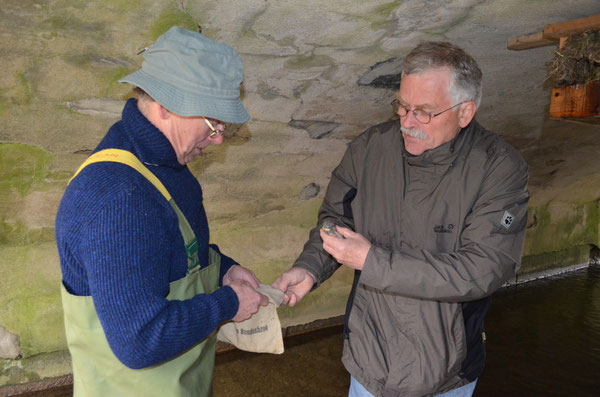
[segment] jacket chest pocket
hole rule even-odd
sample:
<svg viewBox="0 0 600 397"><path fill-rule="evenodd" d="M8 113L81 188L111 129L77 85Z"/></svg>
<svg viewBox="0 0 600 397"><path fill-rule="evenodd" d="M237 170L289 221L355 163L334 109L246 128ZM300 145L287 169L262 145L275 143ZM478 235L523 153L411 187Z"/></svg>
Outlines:
<svg viewBox="0 0 600 397"><path fill-rule="evenodd" d="M453 223L440 223L432 226L431 228L431 232L434 237L433 243L436 251L439 252L451 252L455 250L458 236L458 231L456 227Z"/></svg>
<svg viewBox="0 0 600 397"><path fill-rule="evenodd" d="M429 209L424 209L427 215L423 220L424 230L425 234L423 240L423 247L434 253L447 252L451 252L457 249L462 228L462 224L458 221L459 215L456 207L450 208L446 202L440 200Z"/></svg>

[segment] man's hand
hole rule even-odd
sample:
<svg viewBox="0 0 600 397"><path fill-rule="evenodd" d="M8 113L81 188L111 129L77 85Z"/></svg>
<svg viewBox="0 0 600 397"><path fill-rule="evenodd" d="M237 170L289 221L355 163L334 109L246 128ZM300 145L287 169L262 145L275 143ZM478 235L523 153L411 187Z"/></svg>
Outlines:
<svg viewBox="0 0 600 397"><path fill-rule="evenodd" d="M236 279L227 284L233 289L237 296L239 302L238 311L232 320L235 322L240 322L249 318L259 310L259 306L266 306L269 302L268 297L257 292L253 286L245 280Z"/></svg>
<svg viewBox="0 0 600 397"><path fill-rule="evenodd" d="M281 274L272 284L272 287L276 288L284 292L284 297L282 302L282 306L293 306L299 302L311 289L316 282L316 280L308 270L302 268L294 267Z"/></svg>
<svg viewBox="0 0 600 397"><path fill-rule="evenodd" d="M231 267L227 272L223 278L222 286L229 285L235 280L240 280L245 281L250 284L251 287L255 289L259 287L259 280L251 270L236 264Z"/></svg>
<svg viewBox="0 0 600 397"><path fill-rule="evenodd" d="M320 235L323 241L323 249L330 254L341 264L349 267L353 269L362 270L366 258L371 247L371 243L362 235L344 227L337 226L337 231L344 236L344 239L329 235L324 230L320 230Z"/></svg>

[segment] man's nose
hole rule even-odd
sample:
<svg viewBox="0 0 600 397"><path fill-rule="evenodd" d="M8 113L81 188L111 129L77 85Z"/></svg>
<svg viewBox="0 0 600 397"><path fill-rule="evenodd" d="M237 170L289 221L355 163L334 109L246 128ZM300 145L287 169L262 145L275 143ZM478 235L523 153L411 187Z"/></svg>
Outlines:
<svg viewBox="0 0 600 397"><path fill-rule="evenodd" d="M224 138L223 134L219 134L219 135L211 139L211 144L219 145L223 143Z"/></svg>
<svg viewBox="0 0 600 397"><path fill-rule="evenodd" d="M402 127L409 128L409 129L414 128L419 126L419 124L414 115L413 111L408 111L406 115L406 116L400 118Z"/></svg>

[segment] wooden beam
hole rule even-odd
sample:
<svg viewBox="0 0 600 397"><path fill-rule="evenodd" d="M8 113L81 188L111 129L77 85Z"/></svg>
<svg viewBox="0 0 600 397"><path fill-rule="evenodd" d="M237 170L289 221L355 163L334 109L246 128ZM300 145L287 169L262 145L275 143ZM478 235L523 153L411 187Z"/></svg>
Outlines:
<svg viewBox="0 0 600 397"><path fill-rule="evenodd" d="M558 43L558 39L556 40L550 39L546 39L542 36L544 32L540 32L532 34L521 36L514 38L509 39L507 46L508 50L524 50L546 46L556 44Z"/></svg>
<svg viewBox="0 0 600 397"><path fill-rule="evenodd" d="M543 39L552 40L558 41L561 37L593 29L600 29L600 13L592 16L569 21L546 25L543 32Z"/></svg>
<svg viewBox="0 0 600 397"><path fill-rule="evenodd" d="M560 37L567 37L575 33L579 33L588 30L600 29L600 14L596 14L591 16L569 21L546 25L542 32L516 37L508 40L507 47L510 50L523 50L541 47L559 43Z"/></svg>

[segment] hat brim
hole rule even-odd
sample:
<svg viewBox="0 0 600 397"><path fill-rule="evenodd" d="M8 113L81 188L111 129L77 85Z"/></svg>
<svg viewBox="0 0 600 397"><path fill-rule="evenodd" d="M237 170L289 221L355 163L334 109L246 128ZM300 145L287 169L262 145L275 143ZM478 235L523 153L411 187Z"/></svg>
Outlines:
<svg viewBox="0 0 600 397"><path fill-rule="evenodd" d="M180 116L188 117L193 116L202 116L216 119L227 123L242 124L248 121L250 117L239 97L232 98L228 98L206 95L201 93L188 91L177 88L165 82L156 79L142 70L139 70L119 80L119 82L128 83L132 84L142 89L156 101L170 111Z"/></svg>

